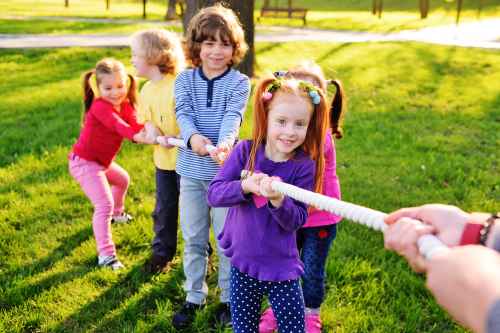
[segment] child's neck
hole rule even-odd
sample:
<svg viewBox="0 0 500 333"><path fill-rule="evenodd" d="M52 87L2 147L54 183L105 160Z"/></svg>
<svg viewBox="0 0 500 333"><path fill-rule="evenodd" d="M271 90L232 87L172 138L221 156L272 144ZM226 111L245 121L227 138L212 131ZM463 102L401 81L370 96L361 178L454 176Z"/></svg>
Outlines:
<svg viewBox="0 0 500 333"><path fill-rule="evenodd" d="M266 143L265 148L265 157L270 160L274 162L283 162L287 161L292 158L294 154L292 153L284 153L275 151L270 145Z"/></svg>
<svg viewBox="0 0 500 333"><path fill-rule="evenodd" d="M160 81L164 78L164 74L160 72L160 71L158 67L154 67L146 77L149 81L156 82Z"/></svg>
<svg viewBox="0 0 500 333"><path fill-rule="evenodd" d="M204 75L205 75L206 78L210 80L219 76L226 72L229 67L229 66L224 67L223 69L213 70L210 69L205 66L202 65L201 67Z"/></svg>

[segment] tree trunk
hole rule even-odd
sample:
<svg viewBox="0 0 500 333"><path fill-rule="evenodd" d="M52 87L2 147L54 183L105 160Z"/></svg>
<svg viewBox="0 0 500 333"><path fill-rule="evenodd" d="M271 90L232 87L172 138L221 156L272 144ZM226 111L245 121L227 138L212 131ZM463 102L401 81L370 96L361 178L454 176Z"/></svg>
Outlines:
<svg viewBox="0 0 500 333"><path fill-rule="evenodd" d="M69 7L69 0L65 0L65 7Z"/></svg>
<svg viewBox="0 0 500 333"><path fill-rule="evenodd" d="M456 25L460 24L459 23L460 17L462 6L463 0L457 0L457 10L456 21Z"/></svg>
<svg viewBox="0 0 500 333"><path fill-rule="evenodd" d="M165 20L174 20L177 18L176 9L176 5L177 1L175 0L168 0L166 16L165 14Z"/></svg>
<svg viewBox="0 0 500 333"><path fill-rule="evenodd" d="M248 45L249 49L242 62L238 65L238 69L243 73L251 77L254 75L255 59L254 36L254 9L255 1L253 0L237 1L239 0L230 0L229 3L230 6L235 12L238 16L242 24L245 34L245 40Z"/></svg>
<svg viewBox="0 0 500 333"><path fill-rule="evenodd" d="M185 0L186 8L182 20L183 24L184 34L186 33L187 29L188 26L191 19L201 8L211 6L220 1L212 0Z"/></svg>
<svg viewBox="0 0 500 333"><path fill-rule="evenodd" d="M380 19L382 14L383 0L373 0L372 5L372 14L374 15L378 15L378 16Z"/></svg>
<svg viewBox="0 0 500 333"><path fill-rule="evenodd" d="M142 3L143 1L143 11L142 18L145 19L146 19L146 10L147 0L143 0Z"/></svg>
<svg viewBox="0 0 500 333"><path fill-rule="evenodd" d="M421 19L423 19L427 18L429 9L429 0L420 0L419 3Z"/></svg>

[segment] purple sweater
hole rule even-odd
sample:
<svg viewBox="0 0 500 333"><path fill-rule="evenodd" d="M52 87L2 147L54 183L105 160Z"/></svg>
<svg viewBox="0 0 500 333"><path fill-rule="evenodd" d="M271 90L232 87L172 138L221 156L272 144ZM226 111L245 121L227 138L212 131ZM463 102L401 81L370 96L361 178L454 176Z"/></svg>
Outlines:
<svg viewBox="0 0 500 333"><path fill-rule="evenodd" d="M254 204L252 195L242 193L240 174L247 164L251 148L251 141L242 141L234 149L208 188L208 204L214 207L230 207L225 223L224 229L218 237L221 246L232 265L242 272L262 281L281 281L299 278L303 271L303 265L299 258L296 242L296 232L307 220L307 206L286 196L281 207L275 208L269 203L259 208ZM255 170L271 176L278 176L285 182L309 190L313 189L315 170L315 163L302 151L298 151L292 159L282 162L274 162L266 158L264 152L263 144L256 153Z"/></svg>

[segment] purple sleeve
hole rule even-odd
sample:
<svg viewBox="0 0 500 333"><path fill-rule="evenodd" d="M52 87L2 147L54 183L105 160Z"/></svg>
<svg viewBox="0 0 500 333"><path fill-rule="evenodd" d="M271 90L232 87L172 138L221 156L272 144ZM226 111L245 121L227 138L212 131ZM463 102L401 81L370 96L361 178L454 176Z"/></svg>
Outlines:
<svg viewBox="0 0 500 333"><path fill-rule="evenodd" d="M288 231L293 231L297 230L305 224L308 216L307 209L307 205L301 202L295 200L286 196L282 204L279 208L275 208L268 202L268 206L272 217L282 228ZM314 161L310 160L306 160L308 161L303 163L295 175L294 180L290 184L306 190L312 190L314 185L315 169Z"/></svg>
<svg viewBox="0 0 500 333"><path fill-rule="evenodd" d="M241 185L241 171L244 169L250 149L250 143L247 141L243 141L237 144L215 177L210 184L207 193L208 204L213 207L231 207L250 200L251 197L244 194Z"/></svg>

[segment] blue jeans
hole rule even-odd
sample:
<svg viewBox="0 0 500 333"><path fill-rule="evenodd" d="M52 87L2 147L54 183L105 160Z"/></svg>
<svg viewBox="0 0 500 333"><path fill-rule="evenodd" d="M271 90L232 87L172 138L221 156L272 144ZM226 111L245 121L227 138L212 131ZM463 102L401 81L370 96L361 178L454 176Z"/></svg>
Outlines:
<svg viewBox="0 0 500 333"><path fill-rule="evenodd" d="M181 177L180 184L180 222L184 243L184 252L183 263L185 278L184 289L187 293L186 297L186 301L197 304L204 304L208 291L208 287L205 280L206 278L208 259L207 244L209 240L209 235L210 223L212 224L215 239L222 231L227 213L227 208L213 208L209 207L206 198L208 186L211 181L204 181L186 177ZM229 260L223 253L217 241L218 263L218 285L221 290L220 301L225 303L229 303L229 290L230 268Z"/></svg>
<svg viewBox="0 0 500 333"><path fill-rule="evenodd" d="M261 303L264 296L267 295L277 321L279 333L304 333L305 328L304 317L304 303L299 279L273 282L269 281L261 281L241 272L237 268L231 267L231 313L234 333L254 333L258 332Z"/></svg>
<svg viewBox="0 0 500 333"><path fill-rule="evenodd" d="M155 234L152 243L152 251L154 255L165 257L168 261L172 260L176 253L177 245L178 216L179 204L179 177L174 170L164 170L156 168L156 199L155 208L152 214L154 223L153 228Z"/></svg>
<svg viewBox="0 0 500 333"><path fill-rule="evenodd" d="M336 224L323 226L302 228L297 231L297 244L301 255L301 259L304 264L304 273L302 276L302 284L305 306L308 308L319 308L324 300L325 290L325 268L326 262L330 248L336 236Z"/></svg>

